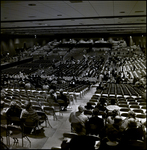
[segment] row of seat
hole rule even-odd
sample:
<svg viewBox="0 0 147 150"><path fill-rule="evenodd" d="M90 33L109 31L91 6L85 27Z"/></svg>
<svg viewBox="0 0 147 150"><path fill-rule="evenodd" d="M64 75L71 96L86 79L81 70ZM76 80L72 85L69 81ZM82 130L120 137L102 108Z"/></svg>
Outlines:
<svg viewBox="0 0 147 150"><path fill-rule="evenodd" d="M114 99L116 103L115 102L115 106L118 106L120 111L121 116L124 118L128 116L128 112L131 110L135 112L137 118L141 121L145 122L146 120L146 100L138 97L137 98L129 97L125 97L121 96L123 97L107 96L102 96L94 94L91 98L88 103L89 103L95 107L99 102L100 98L104 98L106 102L105 104L107 109L107 106L111 105L111 99Z"/></svg>
<svg viewBox="0 0 147 150"><path fill-rule="evenodd" d="M114 95L124 96L129 97L127 96L132 96L137 97L141 95L142 95L143 92L141 91L137 88L130 84L121 84L107 83L107 86L104 90L100 89L99 89L95 92L100 95L112 95L116 96Z"/></svg>

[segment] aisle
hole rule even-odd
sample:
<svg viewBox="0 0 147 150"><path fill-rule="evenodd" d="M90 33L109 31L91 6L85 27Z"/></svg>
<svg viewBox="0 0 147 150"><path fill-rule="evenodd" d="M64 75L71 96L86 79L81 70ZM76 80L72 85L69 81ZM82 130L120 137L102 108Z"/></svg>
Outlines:
<svg viewBox="0 0 147 150"><path fill-rule="evenodd" d="M62 142L63 138L63 136L62 136L64 132L70 132L70 124L68 120L69 116L69 115L71 112L72 111L76 111L79 105L85 106L85 104L89 101L91 97L94 93L96 90L95 86L94 88L93 86L82 98L78 98L74 105L72 105L72 109L68 109L67 113L66 111L65 113L64 111L63 118L61 118L59 123L57 124L59 125L56 124L57 127L53 135L54 136L49 137L42 148L43 149L49 149L54 146L60 146ZM55 130L55 127L54 128Z"/></svg>

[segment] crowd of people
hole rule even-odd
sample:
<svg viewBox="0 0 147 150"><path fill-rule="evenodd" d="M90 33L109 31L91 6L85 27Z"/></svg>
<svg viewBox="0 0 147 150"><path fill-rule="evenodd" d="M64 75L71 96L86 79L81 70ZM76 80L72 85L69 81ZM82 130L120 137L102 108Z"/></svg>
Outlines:
<svg viewBox="0 0 147 150"><path fill-rule="evenodd" d="M71 131L77 135L68 142L63 140L61 145L61 149L65 150L84 149L93 150L96 148L100 150L109 149L111 150L128 148L132 149L139 148L144 149L146 137L145 136L146 124L141 122L135 117L135 113L132 111L128 111L128 116L124 119L121 117L120 112L116 109L110 112L106 108L106 103L105 99L101 98L95 107L90 104L92 103L87 103L85 107L79 106L78 111L70 113L69 120L71 124ZM65 70L60 67L65 63L58 65L57 67L53 65L51 68L53 73L55 68L58 72L57 76L53 75L49 77L46 73L46 70L42 70L41 75L37 74L22 74L21 72L17 75L7 75L3 74L2 77L1 84L9 86L10 80L17 80L17 88L23 87L25 90L33 88L47 91L49 94L45 96L47 101L49 106L51 106L55 103L59 104L61 111L66 111L72 102L73 103L76 98L75 94L69 94L68 89L66 95L63 91L63 89L57 89L57 85L61 84L68 83L67 89L72 88L76 88L76 84L84 84L90 87L91 83L88 79L84 81L84 77L90 77L95 75L99 84L98 89L106 89L107 83L114 83L118 84L125 83L130 83L137 87L146 88L146 81L145 79L146 75L144 75L139 78L135 77L131 79L129 71L127 73L127 77L124 73L123 67L128 58L123 58L115 56L111 56L105 61L105 57L86 57L84 56L82 60L83 66L80 66L79 70L85 65L89 67L82 75L81 77L76 76L74 73L75 70L71 70L73 71L70 82L66 80L62 77L67 74L63 72L71 66L76 64L80 65L80 60L75 61L73 57L70 61L65 62L66 68ZM33 109L30 101L26 101L25 105L19 105L18 101L12 100L8 109L4 109L5 103L2 103L1 108L1 115L5 115L8 119L8 123L11 124L18 125L19 122L11 121L11 117L19 117L24 125L28 119L34 122L35 126L39 127L43 122L40 118L39 114ZM35 132L34 128L30 127L24 128L24 132L28 134ZM1 88L1 98L2 100L6 97L7 93ZM85 110L90 110L91 114L89 118L85 113ZM115 105L115 101L111 100L110 105ZM136 70L134 65L131 70ZM97 140L99 144L95 144Z"/></svg>
<svg viewBox="0 0 147 150"><path fill-rule="evenodd" d="M134 112L129 110L128 115L129 116L124 119L121 116L119 110L115 109L114 109L110 112L109 110L109 113L106 109L102 109L105 114L100 117L100 110L97 105L96 107L92 109L92 115L88 117L88 116L84 114L84 107L80 106L78 107L78 111L72 112L69 117L69 121L71 124L71 132L75 133L73 137L69 140L65 139L61 144L61 149L65 150L74 149L88 149L86 150L93 149L91 150L97 149L102 150L109 149L114 150L128 148L132 149L141 150L145 149L146 145L146 139L145 135L146 123L141 123L136 117Z"/></svg>

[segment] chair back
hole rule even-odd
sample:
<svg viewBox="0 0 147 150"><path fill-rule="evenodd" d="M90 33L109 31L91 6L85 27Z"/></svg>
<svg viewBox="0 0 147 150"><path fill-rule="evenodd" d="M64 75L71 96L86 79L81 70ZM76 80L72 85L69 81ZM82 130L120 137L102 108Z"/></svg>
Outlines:
<svg viewBox="0 0 147 150"><path fill-rule="evenodd" d="M46 114L50 114L51 115L55 113L54 108L50 107L51 106L47 106L43 108Z"/></svg>
<svg viewBox="0 0 147 150"><path fill-rule="evenodd" d="M136 150L141 149L139 150L143 149L142 150L144 149L144 145L145 145L144 141L138 140L131 140L127 142L128 148L135 149L135 150L138 149Z"/></svg>
<svg viewBox="0 0 147 150"><path fill-rule="evenodd" d="M37 121L35 120L30 119L32 118L26 118L24 122L23 123L24 126L27 127L36 127L37 125Z"/></svg>

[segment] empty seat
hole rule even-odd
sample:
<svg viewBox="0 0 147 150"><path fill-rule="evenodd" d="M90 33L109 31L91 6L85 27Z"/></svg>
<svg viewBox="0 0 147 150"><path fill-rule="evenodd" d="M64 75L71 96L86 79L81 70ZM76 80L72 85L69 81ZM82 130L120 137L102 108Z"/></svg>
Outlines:
<svg viewBox="0 0 147 150"><path fill-rule="evenodd" d="M136 118L139 118L146 119L146 115L144 114L138 114L137 113Z"/></svg>
<svg viewBox="0 0 147 150"><path fill-rule="evenodd" d="M130 110L130 109L126 107L127 108L123 107L125 108L121 108L120 111L127 112Z"/></svg>
<svg viewBox="0 0 147 150"><path fill-rule="evenodd" d="M138 103L136 102L129 102L129 105L138 105Z"/></svg>
<svg viewBox="0 0 147 150"><path fill-rule="evenodd" d="M119 103L120 102L123 101L121 102L126 102L126 99L124 98L120 98L122 99L117 99Z"/></svg>
<svg viewBox="0 0 147 150"><path fill-rule="evenodd" d="M130 108L139 108L137 109L141 108L137 105L131 105Z"/></svg>
<svg viewBox="0 0 147 150"><path fill-rule="evenodd" d="M138 110L137 108L132 110L136 113L143 113L143 110L139 109Z"/></svg>
<svg viewBox="0 0 147 150"><path fill-rule="evenodd" d="M126 97L127 100L131 100L135 98L132 97Z"/></svg>
<svg viewBox="0 0 147 150"><path fill-rule="evenodd" d="M121 105L127 105L127 102L123 101L125 102L122 101L121 103L121 101L116 104Z"/></svg>
<svg viewBox="0 0 147 150"><path fill-rule="evenodd" d="M117 106L122 107L130 107L126 104L120 104Z"/></svg>
<svg viewBox="0 0 147 150"><path fill-rule="evenodd" d="M146 105L146 102L139 102L139 105Z"/></svg>
<svg viewBox="0 0 147 150"><path fill-rule="evenodd" d="M98 100L94 99L90 99L89 102L98 102Z"/></svg>
<svg viewBox="0 0 147 150"><path fill-rule="evenodd" d="M146 105L142 105L144 106L141 106L141 109L146 109Z"/></svg>
<svg viewBox="0 0 147 150"><path fill-rule="evenodd" d="M127 99L128 102L136 102L136 100L132 99Z"/></svg>
<svg viewBox="0 0 147 150"><path fill-rule="evenodd" d="M122 113L121 116L124 117L128 117L128 113Z"/></svg>

